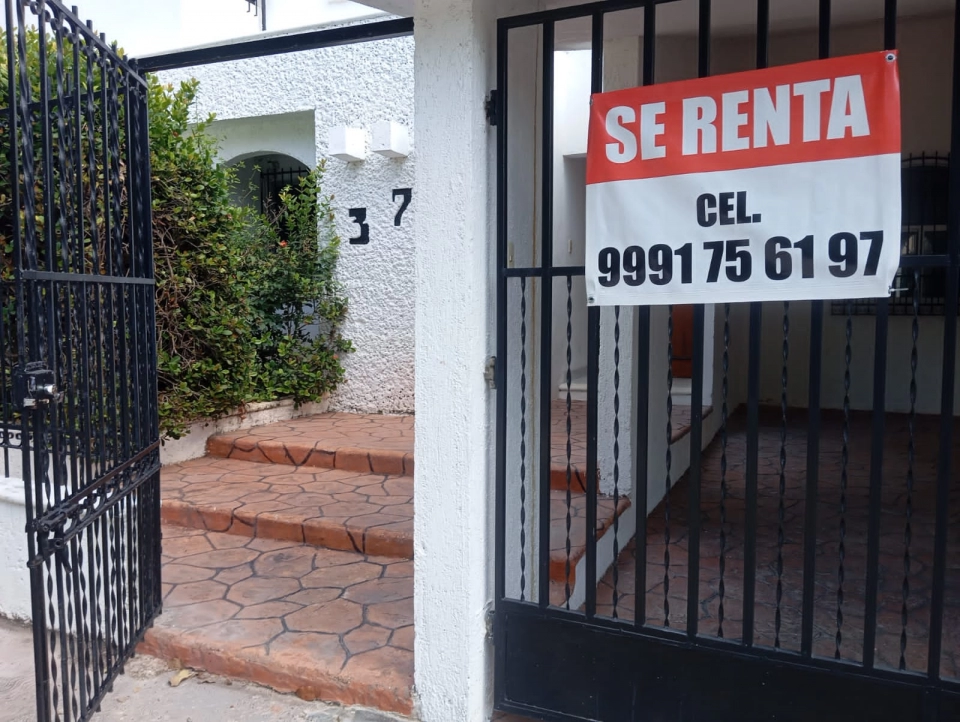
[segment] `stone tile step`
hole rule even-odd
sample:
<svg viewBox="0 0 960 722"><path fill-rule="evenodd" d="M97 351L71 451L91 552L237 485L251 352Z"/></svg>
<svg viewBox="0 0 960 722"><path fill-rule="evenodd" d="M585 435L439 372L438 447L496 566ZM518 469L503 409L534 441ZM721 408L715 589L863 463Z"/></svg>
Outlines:
<svg viewBox="0 0 960 722"><path fill-rule="evenodd" d="M191 528L242 536L305 543L330 549L409 559L413 553L413 479L409 477L273 464L264 464L210 456L163 468L161 478L161 515L164 522Z"/></svg>
<svg viewBox="0 0 960 722"><path fill-rule="evenodd" d="M208 453L213 456L255 462L338 469L357 472L413 476L414 418L411 414L399 416L328 413L210 437L207 444Z"/></svg>
<svg viewBox="0 0 960 722"><path fill-rule="evenodd" d="M338 469L355 472L412 476L415 468L413 416L370 415L330 413L288 421L211 437L207 447L210 455L231 459L263 463ZM554 400L551 413L551 487L557 490L566 490L568 467L570 471L570 487L575 492L584 492L586 473L586 402L571 401L569 414L570 430L568 439L567 426L568 414L565 400ZM672 437L674 442L684 437L690 430L690 407L674 407ZM704 416L709 415L713 408L704 406Z"/></svg>
<svg viewBox="0 0 960 722"><path fill-rule="evenodd" d="M568 558L567 504L565 492L551 491L550 559L551 599L552 603L560 603L553 600L557 593L561 601L566 599L564 591L566 585ZM569 541L570 546L569 559L569 582L571 589L575 586L576 576L576 566L586 553L586 540L587 498L585 494L571 494ZM599 496L597 502L597 540L601 539L613 528L615 520L625 513L630 506L630 499L621 496L616 504L614 498L606 496Z"/></svg>
<svg viewBox="0 0 960 722"><path fill-rule="evenodd" d="M147 634L139 651L166 659L178 659L185 666L268 686L278 691L345 705L360 705L403 714L412 713L413 657L413 564L409 561L317 548L306 545L164 525L162 564L164 611Z"/></svg>

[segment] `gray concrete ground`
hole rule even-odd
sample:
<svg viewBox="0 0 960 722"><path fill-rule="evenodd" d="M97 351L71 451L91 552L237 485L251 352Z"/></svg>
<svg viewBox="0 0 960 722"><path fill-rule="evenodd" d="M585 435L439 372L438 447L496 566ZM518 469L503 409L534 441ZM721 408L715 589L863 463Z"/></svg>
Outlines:
<svg viewBox="0 0 960 722"><path fill-rule="evenodd" d="M172 687L169 682L177 673L164 662L150 657L138 656L128 663L125 674L117 680L114 690L103 703L101 713L94 717L95 722L258 722L265 720L280 722L391 722L400 718L368 710L349 709L313 702L305 702L291 695L282 695L261 687L199 673ZM0 722L35 722L35 709L32 638L29 627L0 618Z"/></svg>

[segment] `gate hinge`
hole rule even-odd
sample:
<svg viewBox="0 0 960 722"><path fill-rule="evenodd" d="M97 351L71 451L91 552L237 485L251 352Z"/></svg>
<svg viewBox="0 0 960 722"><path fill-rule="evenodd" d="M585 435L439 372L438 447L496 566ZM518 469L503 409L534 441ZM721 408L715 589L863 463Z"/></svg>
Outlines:
<svg viewBox="0 0 960 722"><path fill-rule="evenodd" d="M60 402L63 397L56 384L55 374L52 370L44 368L42 363L32 362L14 373L14 381L15 399L21 399L22 408L31 409L54 402Z"/></svg>
<svg viewBox="0 0 960 722"><path fill-rule="evenodd" d="M489 125L493 126L497 126L498 122L500 105L499 100L499 91L493 88L490 92L485 102L485 109L486 115Z"/></svg>
<svg viewBox="0 0 960 722"><path fill-rule="evenodd" d="M489 388L495 390L496 384L497 358L494 356L490 356L486 361L484 369L484 378Z"/></svg>
<svg viewBox="0 0 960 722"><path fill-rule="evenodd" d="M488 605L485 611L485 616L486 638L490 641L495 643L496 637L496 616L495 607L492 605Z"/></svg>

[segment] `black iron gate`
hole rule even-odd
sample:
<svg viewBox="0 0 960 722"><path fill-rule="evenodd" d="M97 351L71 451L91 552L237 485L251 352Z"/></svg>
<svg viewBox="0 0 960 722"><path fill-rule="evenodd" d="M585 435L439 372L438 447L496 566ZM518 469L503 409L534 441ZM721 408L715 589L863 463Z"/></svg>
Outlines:
<svg viewBox="0 0 960 722"><path fill-rule="evenodd" d="M498 358L496 554L496 708L548 720L691 720L745 722L752 720L960 720L960 491L956 482L955 366L960 232L960 165L948 161L960 147L960 43L954 43L935 72L953 76L952 98L943 103L948 148L905 160L903 262L889 300L696 306L691 380L683 397L672 370L672 308L585 308L584 264L571 239L578 223L573 199L560 206L556 174L577 160L560 157L555 103L572 77L556 51L590 48L592 92L612 88L611 44L632 37L620 66L639 70L631 84L650 84L661 76L654 63L695 57L685 77L708 76L717 43L711 0L610 0L499 20L498 35ZM752 19L748 39L727 30L741 48L755 39L755 67L766 67L777 49L770 11L810 7L814 26L805 59L831 55L831 0L783 4L745 0L713 4ZM897 47L898 0L876 0L872 35L876 50ZM960 10L936 22L960 40ZM685 17L694 23L689 45L675 39ZM587 394L579 400L576 381L583 375ZM666 17L670 33L656 32Z"/></svg>
<svg viewBox="0 0 960 722"><path fill-rule="evenodd" d="M4 172L0 178L0 239L3 243L0 368L3 377L2 432L5 475L24 479L39 720L85 720L95 711L160 608L159 441L156 392L156 357L146 81L113 45L56 0L5 0L6 39L2 81L6 88L0 127Z"/></svg>

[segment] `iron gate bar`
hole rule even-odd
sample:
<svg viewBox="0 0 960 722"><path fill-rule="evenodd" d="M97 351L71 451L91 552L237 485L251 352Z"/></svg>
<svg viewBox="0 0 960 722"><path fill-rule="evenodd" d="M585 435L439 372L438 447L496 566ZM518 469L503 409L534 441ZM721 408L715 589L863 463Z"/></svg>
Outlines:
<svg viewBox="0 0 960 722"><path fill-rule="evenodd" d="M940 676L947 556L947 535L949 519L949 490L951 475L957 329L958 279L960 271L960 203L949 202L948 249L950 263L947 269L947 295L945 301L940 443L937 480L934 558L928 664L928 677L936 681ZM955 161L960 155L960 85L956 80L960 76L960 1L955 2L953 75L954 81L952 104L950 157ZM960 163L950 162L949 167L949 199L960 198Z"/></svg>
<svg viewBox="0 0 960 722"><path fill-rule="evenodd" d="M549 268L538 267L508 268L502 268L499 275L507 278L524 277L539 277L543 278L552 277L554 278L568 276L582 276L585 272L585 266L554 266Z"/></svg>
<svg viewBox="0 0 960 722"><path fill-rule="evenodd" d="M551 407L553 395L552 358L553 277L548 274L553 265L553 169L554 43L555 27L552 21L542 25L542 91L543 95L541 124L541 267L545 270L541 288L541 318L546 320L540 324L540 348L539 473L540 492L539 521L539 589L538 600L541 608L549 606L550 564L551 491Z"/></svg>
<svg viewBox="0 0 960 722"><path fill-rule="evenodd" d="M811 303L811 325L809 359L808 420L803 544L804 552L800 650L805 657L811 657L813 650L813 619L814 611L817 528L817 508L819 492L819 464L820 446L822 353L823 343L823 301L814 299ZM831 0L819 0L818 17L818 58L823 59L830 58Z"/></svg>
<svg viewBox="0 0 960 722"><path fill-rule="evenodd" d="M143 56L135 60L140 72L146 73L283 54L409 36L413 34L415 20L411 17L334 28L293 33L283 32L273 35L238 40L167 53Z"/></svg>
<svg viewBox="0 0 960 722"><path fill-rule="evenodd" d="M591 305L588 309L587 328L587 414L586 493L586 579L596 580L598 465L597 453L598 431L599 363L600 341L600 308ZM604 32L605 14L595 7L592 16L591 79L591 93L603 92ZM594 618L596 613L596 583L586 583L585 610L588 619ZM586 11L586 6L579 9Z"/></svg>
<svg viewBox="0 0 960 722"><path fill-rule="evenodd" d="M112 285L130 285L155 286L155 279L130 276L121 276L77 273L53 271L24 270L20 276L25 280L31 280L70 283L108 283Z"/></svg>
<svg viewBox="0 0 960 722"><path fill-rule="evenodd" d="M634 625L639 629L646 625L647 549L646 537L647 533L649 476L648 458L649 450L649 403L651 311L649 306L640 306L636 308L637 322L637 355L636 410L634 422L637 426L634 456L634 483L636 502L634 544L635 548ZM643 44L642 86L655 84L656 3L646 3L644 7L644 37L648 38Z"/></svg>
<svg viewBox="0 0 960 722"><path fill-rule="evenodd" d="M684 630L646 627L648 379L650 350L650 307L637 309L638 380L635 430L636 558L630 561L635 570L635 616L631 624L620 618L597 617L597 575L600 309L588 308L587 333L587 517L584 562L587 567L585 604L579 609L543 608L543 595L535 603L505 598L505 507L502 506L506 491L507 308L504 306L509 278L540 278L544 283L583 274L583 267L507 268L506 163L509 161L505 133L498 137L498 353L505 361L498 366L498 384L504 390L498 400L498 438L505 445L498 451L498 545L496 708L557 720L640 720L664 708L664 719L697 717L694 712L705 699L731 704L750 719L750 710L776 711L789 720L860 718L869 711L879 717L920 718L921 706L931 721L960 716L960 682L940 678L939 658L931 675L932 658L925 674L871 668L876 666L865 651L862 662L824 659L813 655L813 613L815 612L817 502L821 445L818 438L821 422L823 310L813 303L805 469L809 473L801 486L806 491L803 552L803 608L800 621L800 649L768 649L758 645L756 623L760 427L759 372L761 362L762 303L750 304L747 387L743 639L723 639L697 629L696 583L700 559L696 538L704 522L700 518L703 457L695 458L702 442L702 418L692 409L691 418L691 466L685 483L696 482L690 492L689 518L682 521L690 534L686 585L688 618ZM952 418L941 418L931 648L942 649ZM655 3L613 3L600 8L591 6L592 30L591 83L594 91L603 89L603 24L606 11L644 6L644 83L654 80L652 59L655 53ZM506 27L552 26L560 19L584 16L582 5L505 20L499 24L498 88L502 91L507 78ZM947 254L903 262L902 267L951 267L949 302L954 302L960 285L960 252L954 244ZM878 450L876 420L871 424L871 532L879 550L879 510L875 494L883 481L882 470L872 461ZM699 397L701 411L705 362L705 308L698 324L695 311L694 355L700 356L690 397ZM766 67L769 49L769 0L757 0L757 67ZM830 55L830 0L820 0L819 55ZM698 72L704 72L710 0L700 0L700 34L698 38ZM891 40L895 3L885 0L884 42ZM944 347L945 394L956 356ZM881 634L876 624L879 602L873 599L873 641ZM857 607L867 613L871 601L857 599ZM537 114L541 122L552 109L542 106ZM953 309L952 343L956 342L956 309ZM956 146L960 133L955 121L952 138ZM620 659L622 666L607 668L610 659ZM952 400L941 401L952 414ZM954 64L960 69L960 56L954 54ZM542 426L540 456L544 453ZM960 189L960 178L950 180ZM821 704L836 703L824 711ZM959 101L954 98L955 119Z"/></svg>
<svg viewBox="0 0 960 722"><path fill-rule="evenodd" d="M97 34L92 32L92 21L84 21L79 17L76 6L68 7L59 0L42 0L43 4L52 8L54 12L62 16L75 31L83 29L90 30L91 32L84 32L83 37L85 42L95 46L100 52L110 54L112 62L124 70L131 79L143 89L147 89L147 83L142 70L138 70L132 61L124 56L116 54L113 46L105 40L105 34ZM8 28L17 27L8 24Z"/></svg>
<svg viewBox="0 0 960 722"><path fill-rule="evenodd" d="M703 398L705 311L703 304L695 304L693 310L693 335L691 407L690 460L688 475L689 492L688 535L687 635L693 641L697 639L699 616L700 544L701 521L700 517L702 476L701 459L703 408ZM702 78L710 76L711 24L711 0L699 0L698 37L698 77Z"/></svg>
<svg viewBox="0 0 960 722"><path fill-rule="evenodd" d="M875 355L872 440L870 470L869 514L865 598L866 604L864 622L863 649L863 665L869 669L874 668L879 580L879 550L884 448L887 360L888 351L889 295L877 300L875 343ZM884 6L884 49L893 50L896 44L897 3L892 0L886 0Z"/></svg>
<svg viewBox="0 0 960 722"><path fill-rule="evenodd" d="M504 637L509 646L504 652L515 676L504 681L506 697L496 704L499 710L562 722L606 720L749 720L772 719L770 710L777 710L777 719L786 722L849 722L853 720L919 720L921 708L928 716L921 719L955 720L960 714L960 684L942 679L939 688L931 688L922 674L876 668L867 675L857 663L814 657L809 660L790 650L755 647L750 650L729 641L700 637L695 645L676 632L648 627L641 634L625 633L622 625L602 617L586 621L582 615L554 607L542 611L537 605L509 600L502 605ZM520 686L538 692L536 701L516 702L508 696ZM561 659L562 664L547 667L535 664L530 651L537 649L537 659ZM782 695L788 679L804 694ZM639 682L643 686L634 694L631 687ZM750 710L745 716L733 716L744 709Z"/></svg>
<svg viewBox="0 0 960 722"><path fill-rule="evenodd" d="M16 221L12 224L17 310L17 364L36 363L63 392L20 416L37 681L37 710L39 719L84 720L90 716L159 607L159 513L157 445L156 399L147 399L155 372L155 341L139 330L152 327L152 284L126 278L125 273L153 275L150 248L148 146L146 140L146 81L99 36L56 0L6 0L10 132L11 194ZM34 101L28 58L27 28L36 25L39 101ZM128 457L146 447L141 466L122 468ZM97 211L102 183L103 234L98 233ZM3 418L9 422L11 398L4 398Z"/></svg>
<svg viewBox="0 0 960 722"><path fill-rule="evenodd" d="M679 0L599 0L588 3L568 6L525 14L499 18L498 26L508 30L544 24L546 22L558 22L591 16L595 18L598 13L602 15L637 8L651 3L656 5L675 2ZM594 90L591 92L602 92L602 90Z"/></svg>
<svg viewBox="0 0 960 722"><path fill-rule="evenodd" d="M950 255L921 255L917 256L909 255L901 256L901 268L917 268L944 267L950 264Z"/></svg>
<svg viewBox="0 0 960 722"><path fill-rule="evenodd" d="M747 423L745 505L744 562L742 644L749 647L753 647L755 594L756 586L756 545L758 490L759 418L759 383L761 352L762 303L752 301L750 305L749 337ZM769 63L769 0L757 0L757 47L756 68L766 68Z"/></svg>

